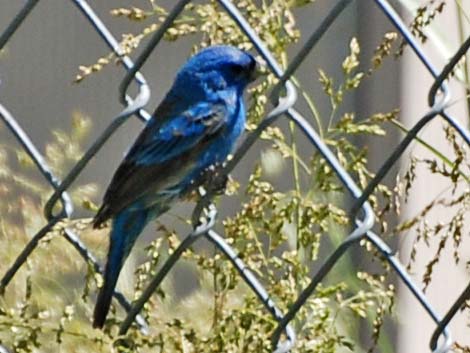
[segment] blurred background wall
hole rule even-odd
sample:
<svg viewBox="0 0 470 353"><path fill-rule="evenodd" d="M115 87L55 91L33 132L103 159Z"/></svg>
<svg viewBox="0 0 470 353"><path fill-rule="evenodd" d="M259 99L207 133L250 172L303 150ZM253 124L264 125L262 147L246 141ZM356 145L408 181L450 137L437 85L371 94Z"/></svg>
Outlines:
<svg viewBox="0 0 470 353"><path fill-rule="evenodd" d="M94 127L89 141L95 139L122 107L118 101L118 86L125 72L113 64L100 74L94 75L78 85L72 83L79 66L94 63L96 59L108 53L108 49L90 25L69 1L43 0L14 36L0 58L0 100L14 115L40 147L51 137L51 129L69 129L72 112L79 111L92 118ZM307 89L314 96L323 96L318 81L318 68L338 77L342 61L349 51L349 42L353 36L359 37L363 58L369 58L383 34L392 28L372 1L358 0L353 3L333 25L302 66L298 75ZM413 55L407 52L404 59L399 62L390 61L374 78L365 80L362 88L354 95L347 98L346 108L362 119L376 112L389 111L398 106L402 108L402 122L409 127L426 111L426 95L431 79ZM161 43L142 71L150 85L152 97L147 110L152 111L170 85L177 69L188 56L194 37L173 43ZM429 352L427 345L433 326L419 306L402 290L398 301L400 310L397 329L397 352ZM114 135L78 179L76 183L95 182L102 187L106 185L129 144L135 137L142 125L137 119L132 119ZM449 266L440 266L439 277L429 291L431 300L443 314L469 279L468 273L463 266L457 269L449 259ZM145 1L116 0L112 2L100 0L90 3L115 35L138 30L128 20L110 17L109 10L118 6L144 5ZM291 50L294 54L332 6L332 1L319 0L314 6L307 7L296 14L303 35L299 44ZM376 170L399 137L391 131L390 138L357 142L368 145L371 152L371 170ZM22 1L4 1L0 1L0 30L3 30L22 5ZM415 188L412 201L405 211L411 213L426 201L428 188L440 188L430 182ZM252 168L244 168L259 159L262 147L258 144L234 173L243 182ZM469 339L468 328L460 321L453 321L452 326L458 334L458 339ZM441 125L437 124L436 131L428 127L425 133L432 139L440 139L437 131ZM238 205L232 202L224 205L223 211L232 214ZM174 211L189 215L191 205L181 205ZM448 38L452 38L455 27L450 13ZM1 130L2 141L14 142L8 133ZM319 99L320 109L327 110L327 99ZM405 262L408 242L406 238L402 243ZM415 274L418 282L422 273L418 262ZM189 275L183 286L195 285ZM77 215L91 216L88 212L78 211ZM390 172L390 180L394 180L396 169ZM157 1L169 6L175 1ZM445 62L437 60L436 65L442 66ZM423 258L427 258L426 249L423 249ZM465 115L460 110L455 115ZM153 235L149 230L147 238Z"/></svg>

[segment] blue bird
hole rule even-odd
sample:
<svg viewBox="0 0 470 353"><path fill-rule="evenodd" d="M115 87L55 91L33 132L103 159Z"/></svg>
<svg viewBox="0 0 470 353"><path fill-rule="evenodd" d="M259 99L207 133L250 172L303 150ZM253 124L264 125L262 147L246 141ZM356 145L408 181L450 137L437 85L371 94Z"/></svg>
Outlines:
<svg viewBox="0 0 470 353"><path fill-rule="evenodd" d="M122 267L140 233L149 221L159 216L171 207L172 202L182 198L203 183L203 175L210 166L224 162L244 129L246 115L243 97L245 87L256 78L256 62L251 54L230 46L212 46L201 51L189 59L179 71L171 88L119 166L104 196L103 203L92 222L95 229L109 219L113 220L103 286L99 292L94 312L93 327L102 328L109 310L113 293Z"/></svg>

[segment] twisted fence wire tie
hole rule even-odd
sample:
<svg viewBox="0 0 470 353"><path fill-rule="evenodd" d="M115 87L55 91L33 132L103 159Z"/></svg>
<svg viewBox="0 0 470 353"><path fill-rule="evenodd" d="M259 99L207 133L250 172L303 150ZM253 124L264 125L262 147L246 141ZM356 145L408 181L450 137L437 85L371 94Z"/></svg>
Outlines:
<svg viewBox="0 0 470 353"><path fill-rule="evenodd" d="M10 131L34 163L37 168L49 184L55 189L60 184L60 180L55 176L45 159L36 147L32 141L11 113L0 103L0 116ZM62 204L62 208L59 214L59 218L68 217L73 213L73 205L70 197L65 191L59 195Z"/></svg>
<svg viewBox="0 0 470 353"><path fill-rule="evenodd" d="M121 101L124 100L125 95L132 80L136 74L142 67L152 53L155 48L160 42L164 35L166 31L173 23L178 16L183 10L186 5L191 0L180 0L171 11L167 16L164 21L157 30L152 36L149 41L140 54L133 65L128 70L119 87L120 97Z"/></svg>
<svg viewBox="0 0 470 353"><path fill-rule="evenodd" d="M442 320L438 324L432 336L430 342L430 348L435 349L440 336L446 330L449 323L451 321L462 306L470 296L470 282L464 290L453 304Z"/></svg>
<svg viewBox="0 0 470 353"><path fill-rule="evenodd" d="M296 90L291 82L287 82L285 86L286 88L286 97L280 97L277 106L272 110L268 114L260 123L254 131L247 136L232 158L220 169L220 177L228 176L229 174L246 154L251 147L257 140L259 136L266 128L272 124L296 102L297 96ZM215 190L210 190L202 197L206 200L212 200L216 192ZM200 207L199 204L195 207ZM193 223L194 225L194 218Z"/></svg>
<svg viewBox="0 0 470 353"><path fill-rule="evenodd" d="M349 212L350 217L355 217L359 210L373 192L375 189L403 154L414 139L423 128L432 120L442 112L449 98L448 92L442 96L442 99L433 106L409 131L401 141L398 146L394 149L392 153L382 165L379 170L369 182L364 190L359 197L356 198Z"/></svg>
<svg viewBox="0 0 470 353"><path fill-rule="evenodd" d="M442 345L433 350L433 353L446 353L451 352L451 350L453 343L451 336L449 335L442 344Z"/></svg>
<svg viewBox="0 0 470 353"><path fill-rule="evenodd" d="M385 259L391 266L411 293L418 301L437 325L441 322L441 319L428 302L424 294L412 280L401 263L389 247L378 235L371 231L367 231L367 240L383 255ZM451 336L446 327L443 332L443 333L448 340L452 341Z"/></svg>
<svg viewBox="0 0 470 353"><path fill-rule="evenodd" d="M136 316L142 309L145 304L150 298L177 261L179 260L183 252L187 249L198 239L212 228L215 224L217 216L217 210L215 206L209 206L207 210L207 215L179 245L165 262L162 267L152 279L141 295L132 305L120 327L119 332L120 336L126 334ZM200 219L200 213L192 216L194 218ZM199 212L201 208L195 208L194 213Z"/></svg>
<svg viewBox="0 0 470 353"><path fill-rule="evenodd" d="M116 55L120 59L127 71L132 70L135 64L132 61L124 52L118 41L114 37L101 20L85 0L72 0L77 7L88 20L93 27L109 47ZM142 74L136 70L135 70L132 75L131 79L135 79L139 87L147 85L146 81ZM146 121L150 119L150 115L143 109L140 109L135 112L141 120ZM128 96L122 93L119 97L121 103L126 106L131 105L133 100Z"/></svg>
<svg viewBox="0 0 470 353"><path fill-rule="evenodd" d="M313 292L321 279L325 276L338 260L352 244L364 237L365 233L373 227L375 218L374 213L369 203L364 203L363 208L366 216L362 222L359 221L359 226L352 232L326 261L320 269L312 279L310 283L300 294L296 301L291 306L287 314L283 317L273 335L272 338L273 345L276 345L279 340L281 333L286 326L295 316ZM361 193L361 191L349 175L341 166L336 158L328 148L323 143L311 125L306 121L304 117L296 112L296 110L291 108L288 112L288 116L298 125L307 137L316 147L332 167L335 171L337 175L353 196L358 197Z"/></svg>
<svg viewBox="0 0 470 353"><path fill-rule="evenodd" d="M206 238L218 248L229 260L234 266L242 278L255 293L259 299L278 322L283 317L282 313L276 306L267 292L250 270L243 262L235 251L224 240L218 233L211 229L205 234ZM274 353L286 352L290 350L294 345L296 339L294 331L290 325L286 325L285 332L288 341L273 346L279 348Z"/></svg>
<svg viewBox="0 0 470 353"><path fill-rule="evenodd" d="M88 163L97 153L112 135L118 127L119 127L130 117L147 104L150 97L150 91L148 85L142 85L138 95L131 105L127 106L118 116L114 118L112 122L102 133L74 166L46 203L44 210L47 219L55 216L52 213L53 208L58 199L60 194L68 188L75 180Z"/></svg>
<svg viewBox="0 0 470 353"><path fill-rule="evenodd" d="M54 219L49 222L38 231L33 237L24 247L20 254L17 257L13 264L6 272L3 276L0 282L0 295L4 294L6 288L19 269L26 261L29 256L32 252L37 246L40 240L45 237L48 233L55 225L58 221L58 219Z"/></svg>
<svg viewBox="0 0 470 353"><path fill-rule="evenodd" d="M428 98L428 103L431 107L433 105L437 92L443 83L445 79L447 79L454 69L458 64L462 57L466 54L470 47L470 35L466 40L460 47L458 50L445 66L441 72L435 79L429 91Z"/></svg>
<svg viewBox="0 0 470 353"><path fill-rule="evenodd" d="M435 78L434 82L429 91L428 96L428 104L431 106L435 106L435 101L438 89L440 89L444 93L440 114L446 120L453 126L462 137L467 144L470 144L470 136L467 130L462 127L459 123L445 112L445 107L450 97L450 93L444 81L455 67L462 56L467 52L470 47L470 36L460 47L459 49L439 75L437 74L435 69L430 65L428 60L416 50L418 47L414 42L413 48L422 61ZM436 352L448 352L452 344L451 334L447 332L446 326L456 313L451 311L459 304L459 298L443 320L439 322L437 327L433 334L430 343L430 347ZM444 332L446 339L441 347L436 348L438 337ZM465 291L461 294L465 296Z"/></svg>
<svg viewBox="0 0 470 353"><path fill-rule="evenodd" d="M289 108L293 106L297 100L297 92L292 82L288 81L285 84L285 96L281 97L276 97L277 103L276 107L264 118L255 130L245 138L242 144L233 157L220 171L221 175L226 176L231 172L240 161L262 132L279 118L283 114L287 112ZM272 55L236 8L229 1L219 0L229 14L242 28L259 53L274 72L278 76L282 75L282 70ZM212 190L203 197L208 200L213 198L216 191ZM180 2L186 2L184 0Z"/></svg>
<svg viewBox="0 0 470 353"><path fill-rule="evenodd" d="M278 326L272 336L272 342L275 346L279 340L281 333L287 325L296 315L308 299L313 293L320 282L330 271L341 257L345 254L349 247L356 243L364 237L366 232L369 230L370 221L363 224L354 230L335 250L326 260L315 274L308 285L299 295L294 303L290 306L289 310L279 322Z"/></svg>

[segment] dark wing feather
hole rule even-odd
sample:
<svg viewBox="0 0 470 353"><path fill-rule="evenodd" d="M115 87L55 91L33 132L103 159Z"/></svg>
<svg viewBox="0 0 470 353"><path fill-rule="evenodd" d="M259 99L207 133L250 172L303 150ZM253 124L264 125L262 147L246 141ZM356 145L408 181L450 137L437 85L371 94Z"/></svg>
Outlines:
<svg viewBox="0 0 470 353"><path fill-rule="evenodd" d="M165 189L191 170L200 153L225 125L227 112L224 105L200 103L173 117L168 117L168 113L164 112L163 123L159 116L155 115L143 130L116 172L104 196L103 203L94 220L94 228L98 226L147 193Z"/></svg>

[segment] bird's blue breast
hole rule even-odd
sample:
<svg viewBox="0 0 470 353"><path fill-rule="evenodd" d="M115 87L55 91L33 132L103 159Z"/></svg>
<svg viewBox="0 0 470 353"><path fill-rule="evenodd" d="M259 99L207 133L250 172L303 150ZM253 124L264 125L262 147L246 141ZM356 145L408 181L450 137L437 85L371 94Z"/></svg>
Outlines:
<svg viewBox="0 0 470 353"><path fill-rule="evenodd" d="M174 118L165 125L161 126L158 130L158 140L172 140L180 133L179 128L186 135L178 140L178 146L169 151L163 151L157 154L151 149L148 154L141 152L140 163L148 165L156 162L161 163L167 160L186 159L165 183L165 187L148 193L134 203L131 208L136 209L152 207L160 207L164 204L169 204L173 200L184 196L191 189L200 182L205 170L212 165L223 163L234 148L238 139L244 130L245 120L245 109L242 95L234 92L228 92L224 95L218 95L206 103L198 104L199 109L203 109L207 105L212 107L223 103L224 109L223 125L212 135L208 139L208 143L198 143L189 150L184 147L191 144L192 132L197 136L198 131L190 131L192 129L199 129L201 126L188 126L183 124L185 117ZM198 111L192 111L193 115L198 115ZM180 155L181 149L186 151Z"/></svg>

